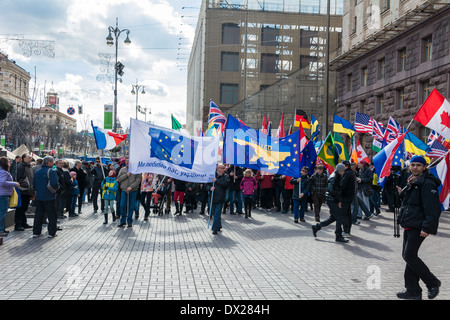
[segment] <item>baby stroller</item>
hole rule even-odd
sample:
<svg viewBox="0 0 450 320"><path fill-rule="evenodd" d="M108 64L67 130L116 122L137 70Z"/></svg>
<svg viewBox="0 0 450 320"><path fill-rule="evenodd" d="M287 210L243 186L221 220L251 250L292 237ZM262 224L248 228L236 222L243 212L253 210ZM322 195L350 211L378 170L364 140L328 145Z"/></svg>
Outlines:
<svg viewBox="0 0 450 320"><path fill-rule="evenodd" d="M166 196L168 189L169 186L165 186L163 185L158 187L152 195L151 202L149 208L153 209L153 213L158 215L161 216L163 215L163 211L164 203L166 199Z"/></svg>

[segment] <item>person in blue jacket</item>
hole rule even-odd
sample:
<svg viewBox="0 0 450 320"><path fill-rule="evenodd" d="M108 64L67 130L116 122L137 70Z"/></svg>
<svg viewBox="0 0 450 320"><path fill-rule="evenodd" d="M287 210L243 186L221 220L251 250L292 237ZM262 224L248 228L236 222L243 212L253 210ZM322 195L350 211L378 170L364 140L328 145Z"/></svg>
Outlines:
<svg viewBox="0 0 450 320"><path fill-rule="evenodd" d="M58 189L59 187L57 172L52 169L55 160L50 156L46 156L43 160L43 165L34 175L33 186L36 191L36 200L35 198L36 208L33 229L33 237L36 238L41 236L42 226L45 215L47 215L48 221L48 237L53 239L56 235L57 227L57 219L55 203L56 199L56 192L52 192L50 189L54 191Z"/></svg>
<svg viewBox="0 0 450 320"><path fill-rule="evenodd" d="M81 195L76 172L72 171L71 170L70 175L70 176L72 180L71 191L71 205L69 213L69 217L74 217L79 215L75 213L76 204L77 206L77 201L81 201Z"/></svg>
<svg viewBox="0 0 450 320"><path fill-rule="evenodd" d="M102 198L104 201L104 209L105 207L104 216L104 224L108 224L108 218L109 208L111 209L112 217L114 223L116 221L116 217L114 207L116 196L118 189L118 183L115 177L117 173L113 170L110 170L107 177L103 180L101 184L102 194Z"/></svg>
<svg viewBox="0 0 450 320"><path fill-rule="evenodd" d="M301 171L301 176L298 178L292 178L290 183L294 185L293 194L292 198L294 203L294 222L298 223L299 218L301 222L305 222L304 217L308 202L307 203L308 194L310 191L310 187L311 183L308 175L309 169L306 165Z"/></svg>

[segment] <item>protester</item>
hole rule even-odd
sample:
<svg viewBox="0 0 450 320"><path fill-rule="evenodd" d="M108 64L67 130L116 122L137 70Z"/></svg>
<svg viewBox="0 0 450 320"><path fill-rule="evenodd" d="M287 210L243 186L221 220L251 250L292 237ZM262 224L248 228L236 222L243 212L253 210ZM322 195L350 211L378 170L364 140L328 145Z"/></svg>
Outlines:
<svg viewBox="0 0 450 320"><path fill-rule="evenodd" d="M281 211L281 197L284 187L284 181L285 180L281 179L282 175L276 174L271 177L272 181L273 189L274 200L275 208L276 213Z"/></svg>
<svg viewBox="0 0 450 320"><path fill-rule="evenodd" d="M380 194L382 188L378 183L379 179L377 174L375 172L375 167L372 161L369 166L369 168L372 172L373 174L373 178L371 186L372 188L372 194L369 199L370 201L370 210L371 214L379 215L381 211L380 210L381 195Z"/></svg>
<svg viewBox="0 0 450 320"><path fill-rule="evenodd" d="M165 213L168 214L171 212L171 208L172 192L173 179L169 177L161 175L157 175L158 181L159 181L165 185L165 189L167 189L166 194L166 200L165 202L166 206ZM161 206L161 210L163 209Z"/></svg>
<svg viewBox="0 0 450 320"><path fill-rule="evenodd" d="M101 185L103 180L108 176L108 172L101 162L101 158L97 156L96 161L96 163L92 169L91 168L91 173L93 177L92 192L92 201L93 205L94 213L98 213L98 203L97 201L99 193L101 196ZM101 198L100 203L102 213L104 213L104 202Z"/></svg>
<svg viewBox="0 0 450 320"><path fill-rule="evenodd" d="M58 159L56 162L56 169L55 169L57 173L59 186L60 186L57 192L56 197L55 205L57 213L57 218L60 219L66 218L63 213L64 209L66 194L66 186L70 186L71 182L70 180L70 176L68 176L69 180L70 181L67 181L67 177L64 170L63 171L64 163L62 159Z"/></svg>
<svg viewBox="0 0 450 320"><path fill-rule="evenodd" d="M357 191L356 195L364 204L367 210L370 206L369 198L372 194L372 187L371 187L373 180L373 172L368 168L368 163L363 160L358 163L359 172L356 180L357 182ZM368 221L372 216L368 210L363 219ZM358 210L358 216L362 218L362 210L361 205Z"/></svg>
<svg viewBox="0 0 450 320"><path fill-rule="evenodd" d="M396 203L395 202L394 192L396 191L396 186L401 186L400 179L400 175L401 167L397 165L396 165L391 166L391 167L389 176L386 179L384 186L388 208L386 211L389 212L394 212L395 210Z"/></svg>
<svg viewBox="0 0 450 320"><path fill-rule="evenodd" d="M10 197L14 190L14 187L18 187L20 184L14 181L9 171L10 169L10 165L9 160L5 157L0 157L0 237L8 236L8 232L5 229L5 218L7 211L9 207L9 201Z"/></svg>
<svg viewBox="0 0 450 320"><path fill-rule="evenodd" d="M178 180L179 179L175 180L174 178L175 189L174 196L174 201L176 209L176 211L174 215L182 215L182 213L184 202L184 198L186 190L186 181Z"/></svg>
<svg viewBox="0 0 450 320"><path fill-rule="evenodd" d="M240 183L243 177L243 171L241 167L233 165L230 165L226 171L230 178L229 192L229 196L230 214L235 214L234 208L236 204L236 213L242 214L242 197L240 189Z"/></svg>
<svg viewBox="0 0 450 320"><path fill-rule="evenodd" d="M87 179L86 181L86 176L87 174L85 170L82 166L82 162L80 160L76 160L74 164L74 167L69 171L72 171L76 173L77 180L80 193L81 194L83 194L86 187ZM82 213L81 209L82 207L82 202L78 200L78 215Z"/></svg>
<svg viewBox="0 0 450 320"><path fill-rule="evenodd" d="M298 178L292 178L290 183L294 185L293 193L294 209L294 222L298 224L298 221L305 222L304 216L305 214L307 203L307 197L310 190L310 180L308 176L309 168L305 165L301 170L301 176Z"/></svg>
<svg viewBox="0 0 450 320"><path fill-rule="evenodd" d="M344 174L345 166L341 163L336 165L336 169L330 176L327 183L326 200L328 206L330 210L330 217L326 220L317 224L312 226L313 235L316 237L318 231L336 221L335 234L335 242L348 242L348 239L345 239L342 235L343 232L342 227L344 225L345 221L342 210L342 195L340 182L343 174Z"/></svg>
<svg viewBox="0 0 450 320"><path fill-rule="evenodd" d="M144 209L144 220L147 220L150 213L151 200L153 191L154 191L155 185L157 182L157 175L153 173L145 172L147 173L142 173L141 178L140 198L140 202L142 205Z"/></svg>
<svg viewBox="0 0 450 320"><path fill-rule="evenodd" d="M266 210L270 212L273 206L273 186L271 174L263 173L262 174L259 170L255 178L256 178L257 181L260 181L260 210Z"/></svg>
<svg viewBox="0 0 450 320"><path fill-rule="evenodd" d="M222 208L225 201L226 191L229 186L230 180L229 176L225 172L225 166L220 164L217 166L216 175L213 179L213 185L209 184L210 186L210 190L212 193L212 205L210 214L213 218L212 229L214 235L218 233L222 228L221 219Z"/></svg>
<svg viewBox="0 0 450 320"><path fill-rule="evenodd" d="M204 214L205 214L206 205L208 204L209 194L209 192L208 187L206 183L201 183L199 186L199 192L201 204L201 206L199 214L203 215ZM208 210L209 212L209 207Z"/></svg>
<svg viewBox="0 0 450 320"><path fill-rule="evenodd" d="M119 188L117 180L115 178L116 174L114 170L110 170L107 177L102 182L101 186L102 192L102 199L104 202L104 224L108 224L108 217L109 211L111 211L113 222L117 221L116 220L115 210L114 208L116 196Z"/></svg>
<svg viewBox="0 0 450 320"><path fill-rule="evenodd" d="M63 161L63 167L62 167L65 183L66 181L64 192L64 207L66 212L70 212L71 201L72 199L71 194L71 190L72 180L70 176L70 166L69 162L67 160ZM63 205L62 203L61 206Z"/></svg>
<svg viewBox="0 0 450 320"><path fill-rule="evenodd" d="M427 163L424 157L416 155L411 158L410 163L411 176L408 178L406 187L402 190L400 186L396 186L402 200L402 204L398 219L399 223L404 229L404 238L403 243L402 256L406 263L404 274L404 279L406 291L398 293L397 297L403 299L422 299L422 290L418 282L422 280L428 289L428 298L433 299L438 295L441 282L429 269L425 263L419 258L418 253L420 247L423 242L430 234L435 235L438 229L439 218L441 213L441 206L438 189L441 183L440 180L430 173L426 167Z"/></svg>
<svg viewBox="0 0 450 320"><path fill-rule="evenodd" d="M193 213L193 211L196 206L196 198L198 191L199 187L197 183L190 182L186 182L186 191L185 195L186 209L185 213Z"/></svg>
<svg viewBox="0 0 450 320"><path fill-rule="evenodd" d="M121 168L117 177L117 181L119 185L121 192L120 208L121 212L121 218L120 223L117 227L124 227L127 223L128 227L132 227L133 218L132 215L134 211L136 203L136 195L140 186L141 178L141 174L131 174L128 170L129 159L127 157L125 160L125 165Z"/></svg>
<svg viewBox="0 0 450 320"><path fill-rule="evenodd" d="M346 160L342 162L344 164L345 168L344 172L341 178L340 184L341 190L341 207L344 221L343 224L343 236L348 238L351 234L352 218L352 210L351 206L355 196L356 192L356 176L354 171L352 170L350 162Z"/></svg>
<svg viewBox="0 0 450 320"><path fill-rule="evenodd" d="M10 170L11 176L12 176L14 181L17 181L17 172L18 164L22 161L22 157L18 155L17 155L13 161L11 165Z"/></svg>
<svg viewBox="0 0 450 320"><path fill-rule="evenodd" d="M289 182L292 178L292 177L284 175L281 176L282 180L284 180L284 188L282 193L283 201L283 208L282 213L287 213L290 209L292 214L293 213L293 209L292 198L293 193L294 185Z"/></svg>
<svg viewBox="0 0 450 320"><path fill-rule="evenodd" d="M92 169L92 164L93 162L84 161L83 164L86 174L86 181L87 179L85 190L82 196L82 202L86 204L86 196L87 198L87 202L91 202L92 200L92 192L94 177L91 171Z"/></svg>
<svg viewBox="0 0 450 320"><path fill-rule="evenodd" d="M254 197L255 192L257 188L258 184L255 178L251 169L246 169L244 173L244 176L240 184L240 189L242 190L244 201L245 218L251 217L252 202Z"/></svg>
<svg viewBox="0 0 450 320"><path fill-rule="evenodd" d="M69 213L69 217L74 217L78 215L76 213L75 215L75 210L77 203L77 201L81 201L80 189L79 189L76 172L73 171L69 173L72 180L71 189L71 199L72 197L71 203L71 207Z"/></svg>
<svg viewBox="0 0 450 320"><path fill-rule="evenodd" d="M56 190L59 188L58 177L56 171L52 169L54 161L53 157L47 155L43 160L43 165L36 173L33 180L33 186L36 191L36 209L33 228L33 237L40 237L41 235L43 221L46 215L48 219L48 237L53 239L56 235L57 227L57 220L55 206L56 195L50 191L47 185L49 183L52 188Z"/></svg>
<svg viewBox="0 0 450 320"><path fill-rule="evenodd" d="M21 206L15 209L15 226L14 230L18 231L22 231L28 228L33 228L27 223L26 212L28 209L31 200L35 195L35 190L33 186L34 174L31 167L32 158L30 154L22 154L22 161L18 164L17 171L17 181L21 185L19 186L21 201Z"/></svg>
<svg viewBox="0 0 450 320"><path fill-rule="evenodd" d="M311 177L311 193L314 206L315 218L315 222L320 222L320 213L322 204L325 202L325 195L327 184L328 179L327 175L324 171L324 166L320 164L317 166L316 171Z"/></svg>

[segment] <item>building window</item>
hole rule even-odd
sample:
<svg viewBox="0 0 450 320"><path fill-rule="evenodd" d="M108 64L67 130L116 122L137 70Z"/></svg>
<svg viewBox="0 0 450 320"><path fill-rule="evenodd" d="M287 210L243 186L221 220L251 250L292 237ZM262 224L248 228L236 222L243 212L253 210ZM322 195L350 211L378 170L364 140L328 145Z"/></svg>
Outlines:
<svg viewBox="0 0 450 320"><path fill-rule="evenodd" d="M300 32L300 44L301 48L311 48L311 46L318 38L318 31L316 31L301 29Z"/></svg>
<svg viewBox="0 0 450 320"><path fill-rule="evenodd" d="M406 69L406 56L407 58L406 52L406 48L405 48L398 50L398 70L399 72L407 70Z"/></svg>
<svg viewBox="0 0 450 320"><path fill-rule="evenodd" d="M404 88L397 90L397 105L396 109L399 110L405 109L404 108Z"/></svg>
<svg viewBox="0 0 450 320"><path fill-rule="evenodd" d="M350 119L351 107L351 105L346 105L345 108L345 117L346 119Z"/></svg>
<svg viewBox="0 0 450 320"><path fill-rule="evenodd" d="M377 114L381 114L380 115L384 113L384 97L385 96L381 95L377 97Z"/></svg>
<svg viewBox="0 0 450 320"><path fill-rule="evenodd" d="M347 75L347 92L348 92L352 91L353 77L351 73Z"/></svg>
<svg viewBox="0 0 450 320"><path fill-rule="evenodd" d="M420 136L423 142L426 143L428 142L428 138L431 132L431 130L429 128L425 127L421 127L420 130Z"/></svg>
<svg viewBox="0 0 450 320"><path fill-rule="evenodd" d="M274 27L264 26L261 30L261 45L266 46L278 46L279 30L278 28Z"/></svg>
<svg viewBox="0 0 450 320"><path fill-rule="evenodd" d="M230 71L235 72L239 71L239 53L235 52L222 52L221 55L221 71Z"/></svg>
<svg viewBox="0 0 450 320"><path fill-rule="evenodd" d="M423 51L424 49L423 56L423 62L426 62L431 60L432 58L432 44L433 46L432 40L432 36L426 37L428 38L423 39Z"/></svg>
<svg viewBox="0 0 450 320"><path fill-rule="evenodd" d="M365 87L367 86L368 74L368 69L367 67L363 67L361 71L361 86Z"/></svg>
<svg viewBox="0 0 450 320"><path fill-rule="evenodd" d="M232 23L224 23L226 24L222 24L222 44L239 44L240 42L240 30L239 25Z"/></svg>
<svg viewBox="0 0 450 320"><path fill-rule="evenodd" d="M355 33L356 33L357 23L357 18L355 15L354 20L354 26L353 24L352 34Z"/></svg>
<svg viewBox="0 0 450 320"><path fill-rule="evenodd" d="M220 103L223 104L234 104L238 102L238 84L229 84L221 83L220 88L221 92L220 93Z"/></svg>
<svg viewBox="0 0 450 320"><path fill-rule="evenodd" d="M382 7L382 11L380 12L382 12L386 11L390 9L390 0L383 0L382 5L383 3Z"/></svg>
<svg viewBox="0 0 450 320"><path fill-rule="evenodd" d="M429 95L433 89L433 87L430 82L429 79L428 81L422 82L421 85L422 89L421 92L422 96L421 99L422 103L424 102Z"/></svg>
<svg viewBox="0 0 450 320"><path fill-rule="evenodd" d="M380 80L385 78L385 59L383 58L378 61L378 79Z"/></svg>
<svg viewBox="0 0 450 320"><path fill-rule="evenodd" d="M276 54L263 54L265 53L261 54L261 62L260 71L263 73L278 73L279 69L278 65L279 63L279 56Z"/></svg>
<svg viewBox="0 0 450 320"><path fill-rule="evenodd" d="M366 113L367 106L366 105L366 101L364 100L365 101L361 101L360 104L360 113Z"/></svg>

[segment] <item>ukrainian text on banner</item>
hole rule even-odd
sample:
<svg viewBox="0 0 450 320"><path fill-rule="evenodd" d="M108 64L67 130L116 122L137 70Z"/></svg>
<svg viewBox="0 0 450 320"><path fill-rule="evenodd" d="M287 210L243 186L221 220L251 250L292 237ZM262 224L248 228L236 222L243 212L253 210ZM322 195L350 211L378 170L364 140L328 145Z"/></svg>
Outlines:
<svg viewBox="0 0 450 320"><path fill-rule="evenodd" d="M225 132L223 150L223 162L266 172L285 175L293 177L300 177L300 130L288 136L279 138L266 135L261 132L247 126L232 116L228 114L227 125Z"/></svg>
<svg viewBox="0 0 450 320"><path fill-rule="evenodd" d="M175 179L199 183L211 182L215 176L220 136L212 137L203 137L191 136L178 131L154 125L131 118L130 133L129 171L134 174L149 172L166 175Z"/></svg>

